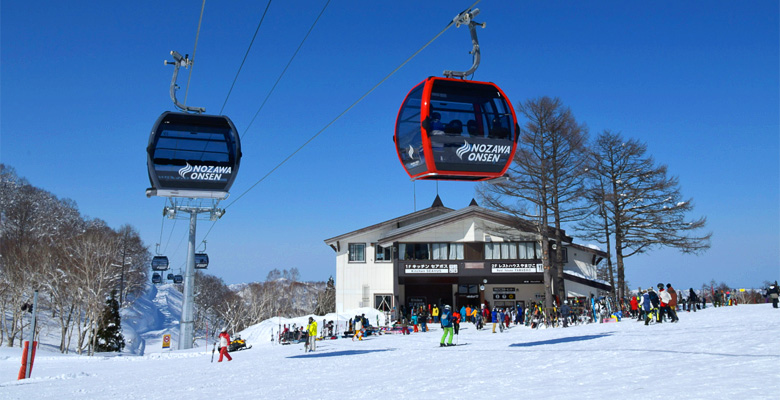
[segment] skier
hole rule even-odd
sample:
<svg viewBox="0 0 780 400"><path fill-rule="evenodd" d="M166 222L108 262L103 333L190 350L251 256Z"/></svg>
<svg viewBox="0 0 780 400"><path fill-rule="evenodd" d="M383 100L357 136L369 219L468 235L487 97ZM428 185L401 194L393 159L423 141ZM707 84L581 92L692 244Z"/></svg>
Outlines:
<svg viewBox="0 0 780 400"><path fill-rule="evenodd" d="M453 338L453 325L452 320L453 316L449 305L445 305L443 310L441 314L441 325L443 333L440 343L440 347L453 346L452 342ZM449 334L447 344L445 344L445 340Z"/></svg>
<svg viewBox="0 0 780 400"><path fill-rule="evenodd" d="M219 336L219 346L220 354L218 362L222 362L223 356L227 358L228 361L232 361L232 357L228 354L228 347L231 341L229 336L227 332L227 328L223 328Z"/></svg>
<svg viewBox="0 0 780 400"><path fill-rule="evenodd" d="M780 288L778 288L778 285L776 280L774 284L770 284L769 288L766 291L766 295L771 298L773 304L773 308L778 308L778 301L780 297Z"/></svg>
<svg viewBox="0 0 780 400"><path fill-rule="evenodd" d="M308 333L307 346L309 352L315 351L316 347L317 329L317 323L313 317L309 317L309 323L306 328Z"/></svg>
<svg viewBox="0 0 780 400"><path fill-rule="evenodd" d="M434 305L432 311L433 321L434 323L438 323L439 321L439 313L440 311L437 305Z"/></svg>

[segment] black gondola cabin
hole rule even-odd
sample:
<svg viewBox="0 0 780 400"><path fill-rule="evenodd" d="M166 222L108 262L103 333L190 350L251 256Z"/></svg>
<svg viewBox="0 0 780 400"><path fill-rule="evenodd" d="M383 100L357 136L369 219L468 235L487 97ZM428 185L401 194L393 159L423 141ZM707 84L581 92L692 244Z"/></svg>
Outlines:
<svg viewBox="0 0 780 400"><path fill-rule="evenodd" d="M160 274L158 273L154 273L152 276L152 283L157 284L158 284L162 283L162 278Z"/></svg>
<svg viewBox="0 0 780 400"><path fill-rule="evenodd" d="M498 178L504 174L511 163L515 152L518 136L518 126L513 107L501 89L493 83L438 77L429 77L411 90L402 104L397 117L394 139L400 161L412 179L481 181Z"/></svg>
<svg viewBox="0 0 780 400"><path fill-rule="evenodd" d="M154 256L151 263L152 270L157 271L163 271L168 270L169 266L169 261L167 257L168 256Z"/></svg>
<svg viewBox="0 0 780 400"><path fill-rule="evenodd" d="M151 132L147 149L147 164L151 188L147 189L147 196L202 198L226 199L238 172L241 156L240 138L232 121L226 116L164 112L157 120Z"/></svg>
<svg viewBox="0 0 780 400"><path fill-rule="evenodd" d="M197 269L206 269L208 266L209 262L209 258L207 254L205 253L195 253L194 258L195 263L194 267Z"/></svg>
<svg viewBox="0 0 780 400"><path fill-rule="evenodd" d="M173 283L174 282L176 284L181 284L183 281L183 276L181 275L174 275Z"/></svg>

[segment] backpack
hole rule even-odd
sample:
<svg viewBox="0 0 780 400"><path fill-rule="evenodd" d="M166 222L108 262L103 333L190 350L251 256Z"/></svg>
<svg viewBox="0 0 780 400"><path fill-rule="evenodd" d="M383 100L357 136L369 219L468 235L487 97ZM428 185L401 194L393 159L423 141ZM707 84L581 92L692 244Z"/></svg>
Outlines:
<svg viewBox="0 0 780 400"><path fill-rule="evenodd" d="M655 291L650 291L649 294L650 299L653 306L654 307L658 307L660 303L659 297Z"/></svg>

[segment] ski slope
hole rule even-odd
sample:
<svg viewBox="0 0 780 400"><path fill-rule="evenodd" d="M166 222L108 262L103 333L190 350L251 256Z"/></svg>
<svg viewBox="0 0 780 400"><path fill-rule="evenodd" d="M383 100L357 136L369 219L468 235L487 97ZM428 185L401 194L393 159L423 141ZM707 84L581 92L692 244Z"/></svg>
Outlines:
<svg viewBox="0 0 780 400"><path fill-rule="evenodd" d="M427 396L460 399L511 397L567 399L638 398L646 399L691 398L722 399L730 398L759 399L774 397L780 390L780 311L767 304L711 308L694 313L680 312L680 322L646 325L633 320L550 329L514 326L502 333L491 333L490 326L478 332L470 323L463 324L455 347L439 348L441 331L435 324L432 332L367 337L363 342L344 339L319 341L317 352L304 353L302 344L280 345L269 339L280 323L306 324L306 317L289 320L269 319L240 333L254 348L232 353L232 362L211 363L211 344L185 351L161 350L159 339L151 339L167 328L158 325L169 320L161 310L148 310L156 315L146 318L149 331L137 333L146 340L144 356L127 352L94 356L61 355L50 346L41 347L30 380L16 381L22 350L0 347L0 399L186 399L190 400L237 399L285 399L408 398ZM345 313L344 317L365 312L374 325L376 316L366 309Z"/></svg>

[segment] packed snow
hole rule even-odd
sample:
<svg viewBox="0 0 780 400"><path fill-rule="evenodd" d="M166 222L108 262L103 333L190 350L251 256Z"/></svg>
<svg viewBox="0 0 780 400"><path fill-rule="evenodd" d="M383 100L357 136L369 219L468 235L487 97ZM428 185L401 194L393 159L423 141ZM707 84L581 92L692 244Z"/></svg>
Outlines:
<svg viewBox="0 0 780 400"><path fill-rule="evenodd" d="M0 399L186 399L190 400L237 399L286 399L409 398L433 396L451 399L483 399L503 397L573 399L635 398L651 399L688 398L724 399L729 398L757 399L774 397L780 390L780 311L769 304L708 308L694 312L679 312L680 322L645 325L635 320L579 325L566 328L532 328L513 325L502 333L492 333L492 324L479 331L470 323L463 323L452 347L439 347L442 330L432 323L430 332L369 336L360 342L342 338L319 341L315 352L304 352L304 344L281 345L271 340L282 324L306 325L308 315L293 319L272 318L239 333L253 348L231 353L233 361L218 363L218 352L212 356L213 340L200 340L196 348L181 351L161 349L163 333L172 333L178 339L178 322L173 317L180 308L180 294L165 285L123 312L124 334L132 342L123 353L102 353L93 357L58 353L57 339L43 334L30 379L17 381L22 349L0 347ZM385 315L371 309L360 309L338 315L342 329L347 319L363 312L373 324L385 325ZM321 326L323 319L336 321L336 314L314 317Z"/></svg>

